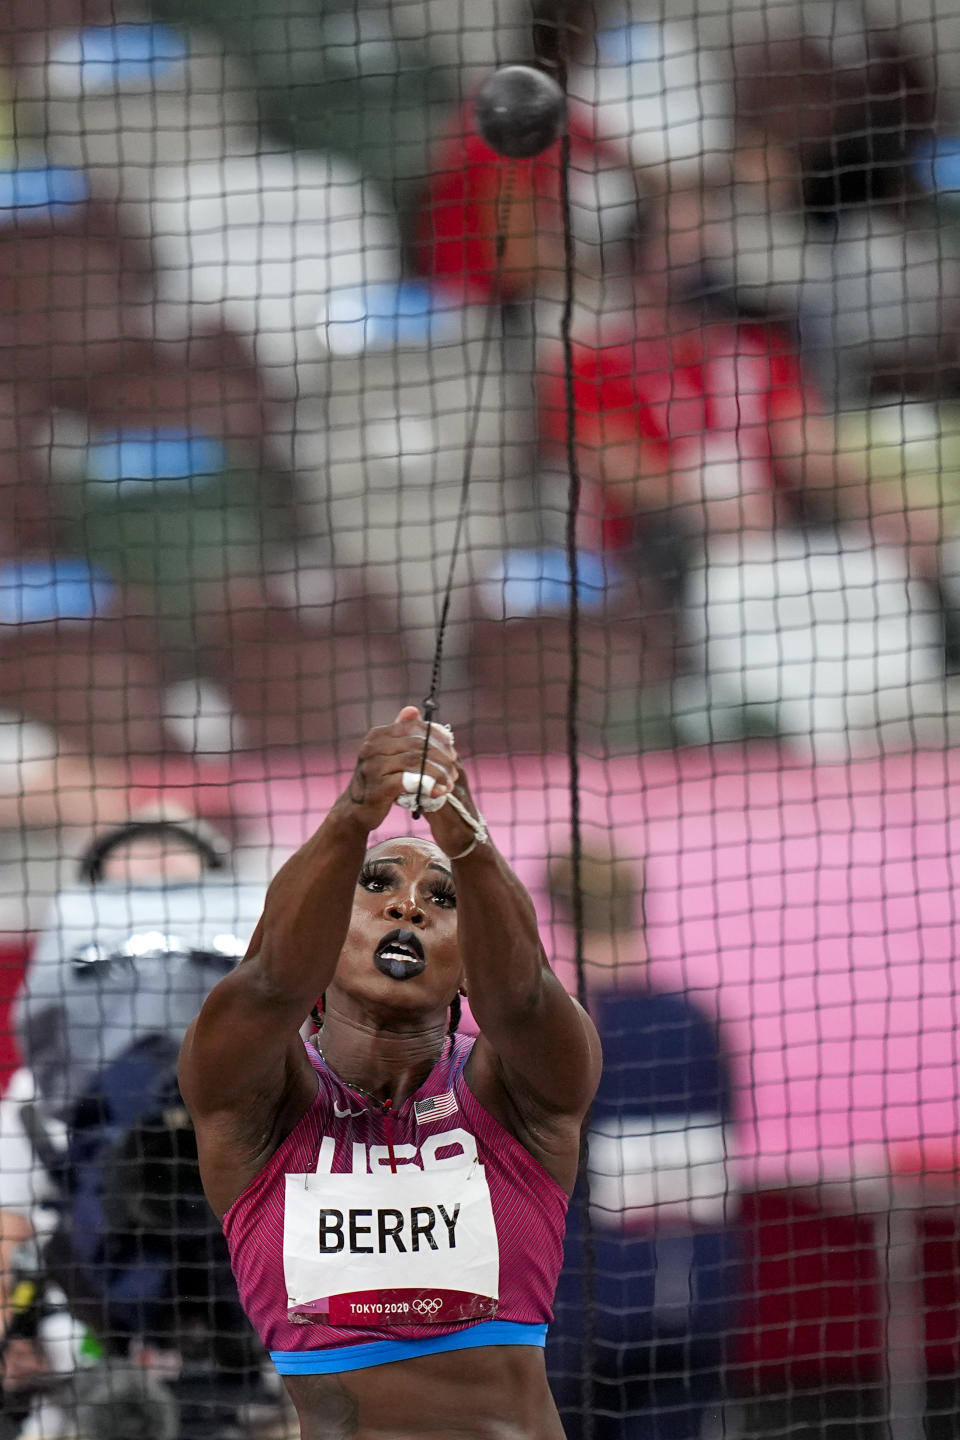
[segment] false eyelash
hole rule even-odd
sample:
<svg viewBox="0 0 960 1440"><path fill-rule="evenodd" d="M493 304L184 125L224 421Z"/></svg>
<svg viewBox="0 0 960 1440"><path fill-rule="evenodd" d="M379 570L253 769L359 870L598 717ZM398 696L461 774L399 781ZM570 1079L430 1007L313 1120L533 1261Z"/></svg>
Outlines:
<svg viewBox="0 0 960 1440"><path fill-rule="evenodd" d="M430 884L429 889L432 896L448 900L454 905L456 904L456 889L452 882L444 879L429 882Z"/></svg>
<svg viewBox="0 0 960 1440"><path fill-rule="evenodd" d="M358 883L362 885L372 881L379 881L388 885L394 882L396 878L396 871L393 867L381 861L372 861L364 864L358 878Z"/></svg>

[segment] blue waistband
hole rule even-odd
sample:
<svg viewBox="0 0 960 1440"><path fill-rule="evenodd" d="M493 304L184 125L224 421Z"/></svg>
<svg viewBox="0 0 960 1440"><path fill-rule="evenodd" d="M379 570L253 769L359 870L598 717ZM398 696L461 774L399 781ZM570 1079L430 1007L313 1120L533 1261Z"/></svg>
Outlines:
<svg viewBox="0 0 960 1440"><path fill-rule="evenodd" d="M495 1320L481 1322L462 1331L419 1340L389 1340L368 1342L331 1349L298 1351L271 1351L270 1356L280 1374L311 1374L344 1372L363 1369L422 1356L466 1349L500 1345L523 1345L541 1347L545 1346L547 1326Z"/></svg>

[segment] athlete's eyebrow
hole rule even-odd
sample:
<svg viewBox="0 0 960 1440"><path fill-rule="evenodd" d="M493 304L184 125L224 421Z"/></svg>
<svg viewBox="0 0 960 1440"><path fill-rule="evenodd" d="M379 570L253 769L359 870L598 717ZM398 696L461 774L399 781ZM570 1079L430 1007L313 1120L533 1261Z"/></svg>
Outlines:
<svg viewBox="0 0 960 1440"><path fill-rule="evenodd" d="M377 856L376 862L381 863L396 864L402 866L406 863L406 857L400 856ZM447 876L452 878L452 873L450 869L437 861L428 862L427 869L437 870Z"/></svg>

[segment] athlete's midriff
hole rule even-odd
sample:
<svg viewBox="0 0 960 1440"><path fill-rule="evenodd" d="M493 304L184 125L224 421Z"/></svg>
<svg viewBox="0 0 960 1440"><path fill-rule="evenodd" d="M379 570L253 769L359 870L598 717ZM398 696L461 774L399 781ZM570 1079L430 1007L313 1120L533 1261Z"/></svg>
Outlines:
<svg viewBox="0 0 960 1440"><path fill-rule="evenodd" d="M460 1352L427 1356L346 1374L285 1376L285 1383L299 1414L302 1440L420 1440L431 1435L446 1440L563 1440L563 1430L548 1389L542 1349L492 1346L470 1350L468 1365Z"/></svg>

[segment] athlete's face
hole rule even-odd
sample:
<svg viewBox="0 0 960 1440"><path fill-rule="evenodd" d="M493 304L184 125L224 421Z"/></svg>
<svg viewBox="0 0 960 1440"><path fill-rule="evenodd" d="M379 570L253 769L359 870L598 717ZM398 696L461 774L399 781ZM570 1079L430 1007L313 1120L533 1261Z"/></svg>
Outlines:
<svg viewBox="0 0 960 1440"><path fill-rule="evenodd" d="M448 1007L463 977L457 937L456 895L449 863L436 845L426 840L406 838L384 841L369 852L358 880L349 932L337 968L334 984L345 992L414 1012Z"/></svg>

